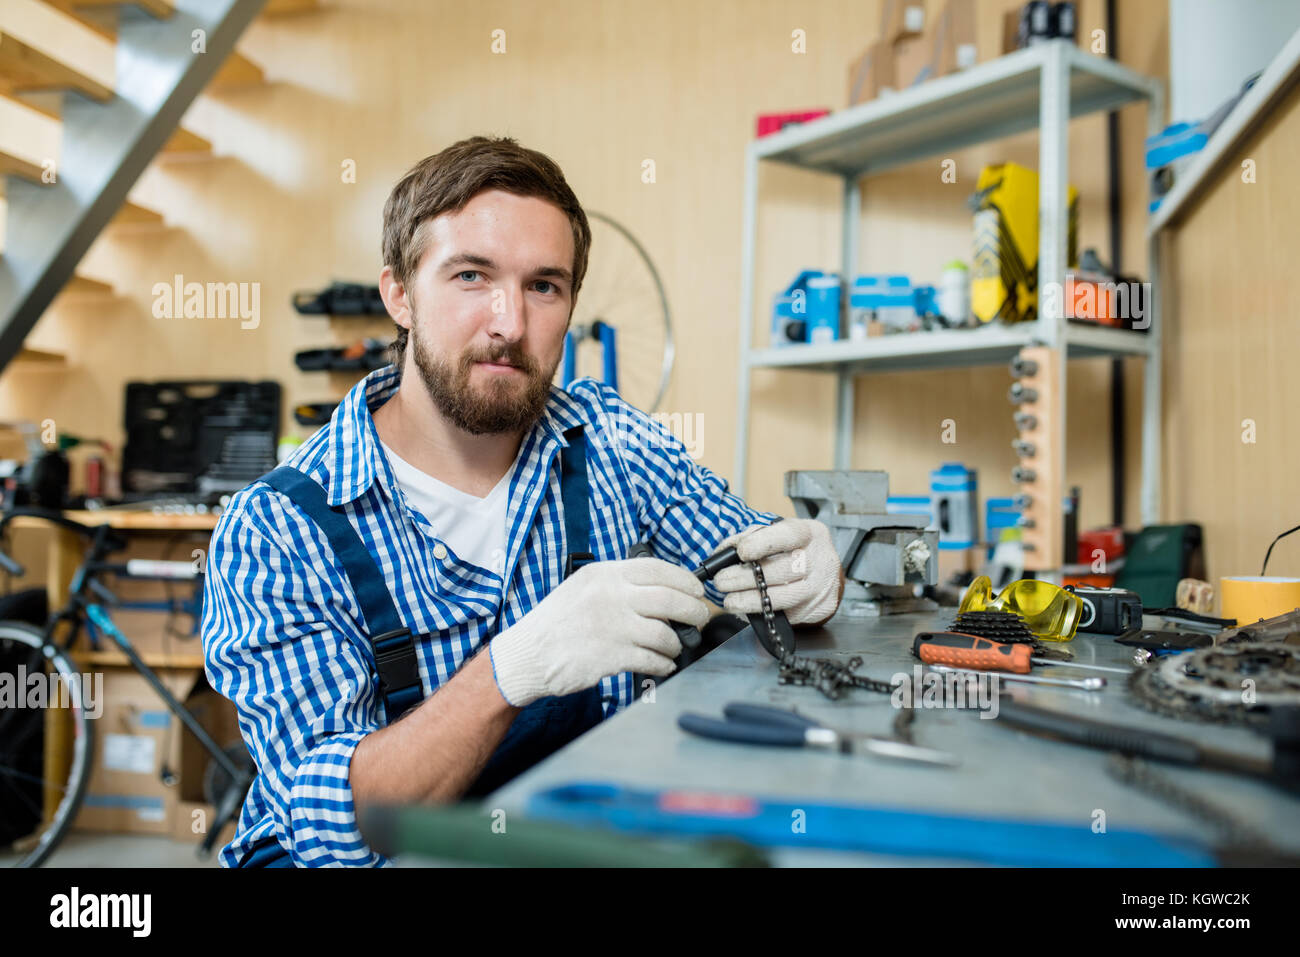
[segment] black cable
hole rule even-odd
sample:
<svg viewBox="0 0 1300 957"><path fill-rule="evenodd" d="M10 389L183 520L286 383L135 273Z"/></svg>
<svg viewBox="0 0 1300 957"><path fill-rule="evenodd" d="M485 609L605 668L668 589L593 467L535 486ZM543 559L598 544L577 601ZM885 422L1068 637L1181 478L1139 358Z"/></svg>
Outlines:
<svg viewBox="0 0 1300 957"><path fill-rule="evenodd" d="M1274 547L1281 539L1300 530L1300 526L1296 526L1278 535L1269 546L1261 570L1260 577L1264 577L1268 561Z"/></svg>

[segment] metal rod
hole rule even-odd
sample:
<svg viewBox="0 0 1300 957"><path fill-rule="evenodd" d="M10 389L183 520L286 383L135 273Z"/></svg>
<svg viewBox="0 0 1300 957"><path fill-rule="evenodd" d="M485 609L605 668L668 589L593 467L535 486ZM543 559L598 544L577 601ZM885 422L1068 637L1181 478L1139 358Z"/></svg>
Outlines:
<svg viewBox="0 0 1300 957"><path fill-rule="evenodd" d="M991 675L1004 680L1076 688L1087 690L1099 690L1106 686L1106 679L1101 677L1091 677L1080 679L1057 679L1027 675L1021 675L1005 672L993 672L938 665L929 665L931 671L946 673L956 673L980 675Z"/></svg>

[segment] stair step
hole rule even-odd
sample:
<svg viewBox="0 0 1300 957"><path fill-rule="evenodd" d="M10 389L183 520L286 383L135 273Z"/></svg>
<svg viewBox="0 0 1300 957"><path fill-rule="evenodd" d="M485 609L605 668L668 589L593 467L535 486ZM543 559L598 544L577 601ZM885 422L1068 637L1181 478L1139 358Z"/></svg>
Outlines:
<svg viewBox="0 0 1300 957"><path fill-rule="evenodd" d="M164 145L161 152L165 154L174 155L183 154L187 155L212 152L212 143L205 138L182 127L178 129Z"/></svg>
<svg viewBox="0 0 1300 957"><path fill-rule="evenodd" d="M208 85L213 89L231 89L266 83L262 68L235 50L226 60Z"/></svg>
<svg viewBox="0 0 1300 957"><path fill-rule="evenodd" d="M169 0L53 0L54 6L84 7L82 8L136 6L157 19L167 19L175 13L175 5Z"/></svg>
<svg viewBox="0 0 1300 957"><path fill-rule="evenodd" d="M3 191L3 174L16 174L38 184L42 183L44 164L58 158L61 138L61 125L17 101L0 96L0 191Z"/></svg>
<svg viewBox="0 0 1300 957"><path fill-rule="evenodd" d="M66 364L66 355L48 350L32 348L23 346L14 360L26 367L39 368L59 366Z"/></svg>
<svg viewBox="0 0 1300 957"><path fill-rule="evenodd" d="M111 295L115 292L112 285L102 281L79 275L75 275L64 287L62 291L82 295Z"/></svg>
<svg viewBox="0 0 1300 957"><path fill-rule="evenodd" d="M162 225L164 221L162 214L129 201L128 200L110 222L110 225Z"/></svg>
<svg viewBox="0 0 1300 957"><path fill-rule="evenodd" d="M112 98L113 90L87 74L60 61L25 42L12 34L0 31L0 93L12 96L23 92L57 89L73 89L92 99L102 102Z"/></svg>
<svg viewBox="0 0 1300 957"><path fill-rule="evenodd" d="M274 17L316 11L320 9L318 0L268 0L262 11L262 17Z"/></svg>

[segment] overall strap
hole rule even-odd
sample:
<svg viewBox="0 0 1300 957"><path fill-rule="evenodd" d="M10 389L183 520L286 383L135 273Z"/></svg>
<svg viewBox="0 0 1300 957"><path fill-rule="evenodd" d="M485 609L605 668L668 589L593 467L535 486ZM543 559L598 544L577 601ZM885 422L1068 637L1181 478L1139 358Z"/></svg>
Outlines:
<svg viewBox="0 0 1300 957"><path fill-rule="evenodd" d="M589 504L589 487L586 463L587 446L583 426L579 425L565 431L564 435L569 444L567 449L561 451L561 491L568 553L565 560L564 579L581 567L594 561L594 555L590 550L591 522Z"/></svg>
<svg viewBox="0 0 1300 957"><path fill-rule="evenodd" d="M296 469L282 465L260 479L288 497L321 528L343 567L363 614L379 677L379 690L390 723L424 698L414 644L410 631L403 624L378 565L347 518L328 504L323 487Z"/></svg>

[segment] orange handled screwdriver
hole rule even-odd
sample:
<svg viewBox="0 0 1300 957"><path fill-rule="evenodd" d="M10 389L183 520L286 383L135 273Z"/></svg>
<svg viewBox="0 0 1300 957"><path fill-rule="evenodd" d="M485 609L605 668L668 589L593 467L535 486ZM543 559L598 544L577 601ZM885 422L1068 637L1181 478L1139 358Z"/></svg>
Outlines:
<svg viewBox="0 0 1300 957"><path fill-rule="evenodd" d="M973 635L954 632L919 633L914 640L913 653L926 664L939 664L971 669L1004 671L1017 674L1029 674L1031 665L1031 647L1026 644L1004 644Z"/></svg>

